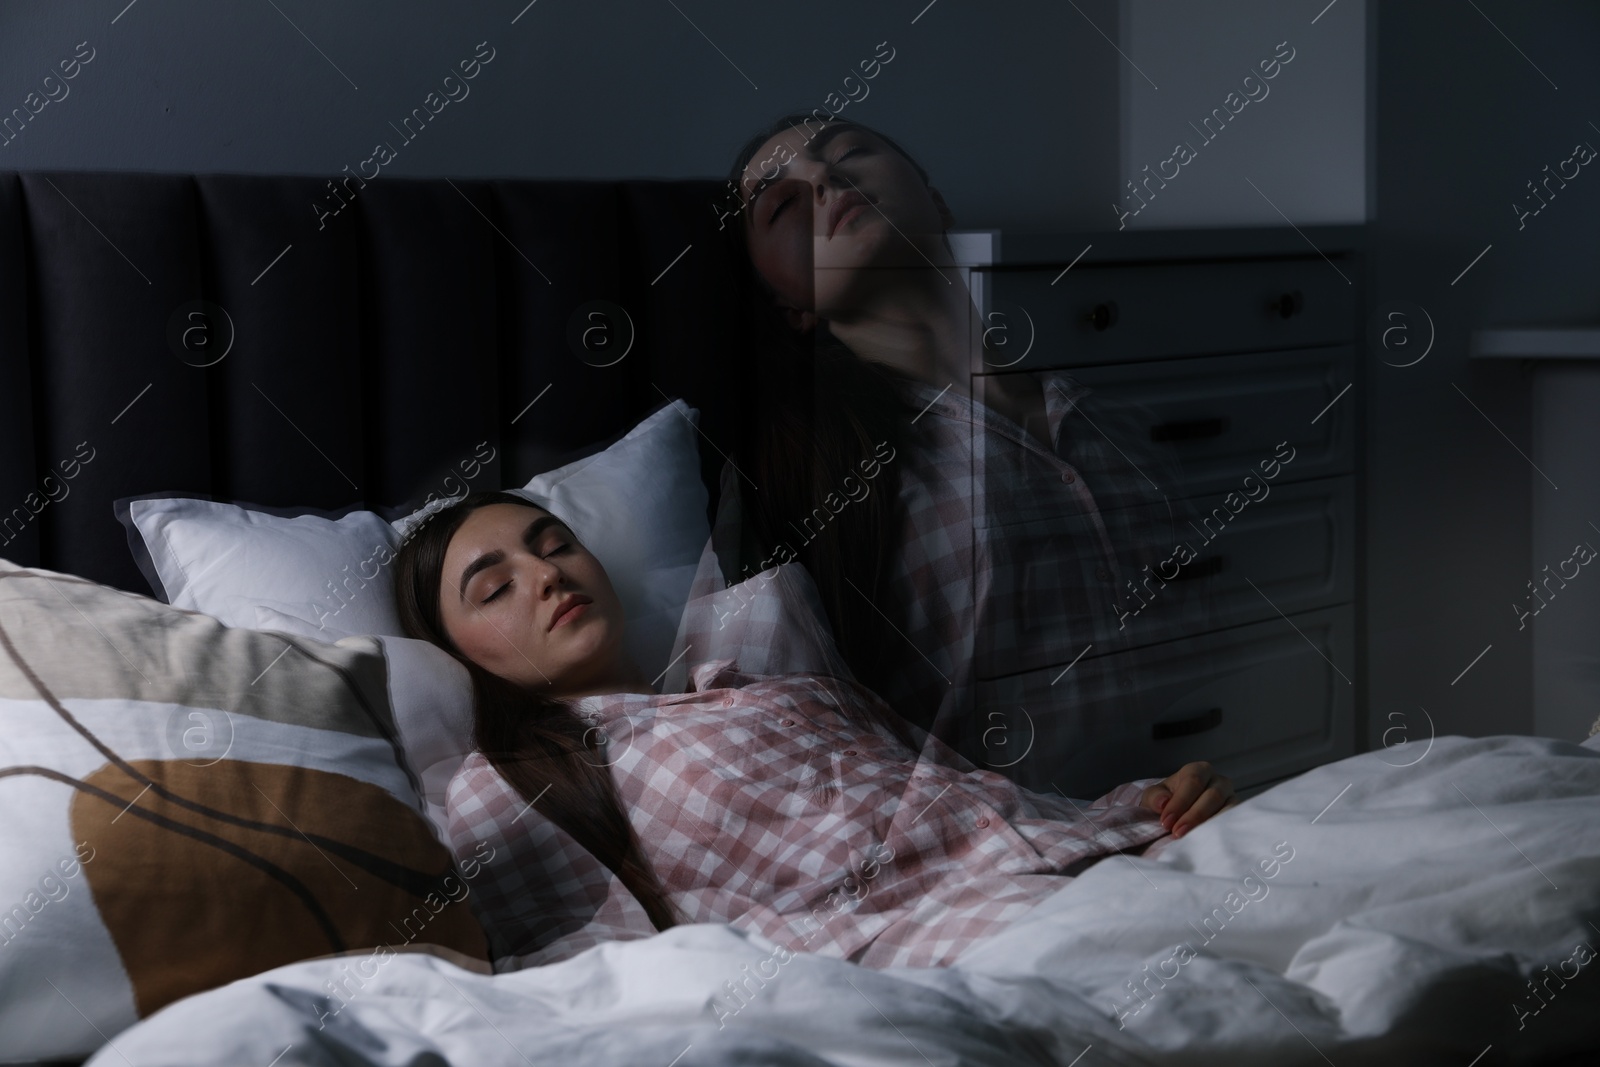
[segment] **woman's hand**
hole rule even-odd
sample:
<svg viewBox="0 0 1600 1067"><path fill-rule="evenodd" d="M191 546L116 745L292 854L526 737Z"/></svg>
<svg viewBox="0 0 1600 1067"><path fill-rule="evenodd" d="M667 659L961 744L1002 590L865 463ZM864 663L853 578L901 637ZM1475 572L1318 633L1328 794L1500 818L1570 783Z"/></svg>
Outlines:
<svg viewBox="0 0 1600 1067"><path fill-rule="evenodd" d="M1190 829L1219 812L1238 803L1233 790L1231 779L1215 772L1208 762L1194 762L1186 765L1162 782L1146 789L1141 798L1141 805L1160 814L1160 822L1176 838L1184 836Z"/></svg>

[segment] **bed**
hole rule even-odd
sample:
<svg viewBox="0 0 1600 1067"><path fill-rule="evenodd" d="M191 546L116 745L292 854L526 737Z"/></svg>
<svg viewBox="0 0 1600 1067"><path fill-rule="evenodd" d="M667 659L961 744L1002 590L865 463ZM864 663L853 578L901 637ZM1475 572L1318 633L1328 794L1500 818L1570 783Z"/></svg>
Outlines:
<svg viewBox="0 0 1600 1067"><path fill-rule="evenodd" d="M428 834L447 744L414 732L450 695L419 652L354 620L378 595L337 600L338 643L317 629L332 610L268 565L257 569L281 599L231 589L239 613L199 592L240 567L204 574L176 548L164 557L128 525L155 500L186 499L188 512L247 501L261 531L312 516L327 530L394 519L466 488L561 484L672 434L675 464L656 492L707 524L715 512L722 451L750 415L753 384L729 355L747 335L739 278L715 229L713 182L371 182L337 218L316 214L325 183L286 177L26 174L0 180L0 317L0 611L8 812L5 935L0 951L0 1059L116 1063L984 1063L989 1064L1588 1063L1600 1048L1592 961L1600 927L1600 741L1428 736L1326 765L1276 786L1155 855L1102 860L1021 922L945 969L869 971L825 956L792 955L733 927L700 924L599 947L547 966L496 974L467 909L471 872ZM95 836L138 832L139 850L94 848ZM688 595L682 567L663 579Z"/></svg>
<svg viewBox="0 0 1600 1067"><path fill-rule="evenodd" d="M329 995L339 962L300 963L184 1001L115 1040L92 1064L299 1062L512 1064L540 1062L724 1064L1345 1064L1589 1063L1597 1046L1593 962L1600 840L1593 816L1600 783L1600 747L1509 737L1476 741L1443 737L1415 767L1398 767L1373 754L1335 763L1274 788L1151 860L1102 861L1018 925L947 970L871 971L817 956L774 957L773 947L724 926L698 925L601 947L561 963L487 978L430 957L398 958L346 997Z"/></svg>

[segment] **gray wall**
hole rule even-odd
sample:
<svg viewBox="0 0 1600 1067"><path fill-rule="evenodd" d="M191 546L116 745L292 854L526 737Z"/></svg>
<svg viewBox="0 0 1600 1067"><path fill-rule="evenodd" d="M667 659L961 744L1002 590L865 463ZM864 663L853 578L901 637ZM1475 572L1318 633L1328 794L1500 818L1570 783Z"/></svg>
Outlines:
<svg viewBox="0 0 1600 1067"><path fill-rule="evenodd" d="M868 85L868 95L841 112L889 131L924 162L964 226L1067 228L1100 223L1104 190L1117 181L1116 53L1085 21L1117 34L1116 0L1078 0L1077 7L1041 0L1000 9L956 0L863 3L845 0L799 5L764 5L721 0L546 0L444 5L411 1L339 5L283 0L223 4L186 0L97 0L69 5L9 2L0 7L0 110L17 106L84 39L97 56L0 156L0 169L68 168L335 175L368 157L376 140L393 140L400 152L383 173L408 176L721 177L737 147L755 129L788 110L817 108L885 40L896 54ZM392 129L486 39L496 54L461 101L447 105L412 144L402 144Z"/></svg>
<svg viewBox="0 0 1600 1067"><path fill-rule="evenodd" d="M1164 188L1159 180L1140 187L1140 195L1154 194L1146 206L1123 185L1118 198L1122 211L1138 210L1124 221L1128 228L1286 225L1366 222L1366 2L1342 0L1323 11L1326 0L1311 4L1278 0L1208 0L1202 3L1174 3L1169 0L1122 0L1122 181L1178 173ZM1180 141L1190 146L1196 158L1184 166L1164 165ZM1262 80L1260 62L1272 62L1281 42L1290 62L1266 69L1275 76ZM1118 220L1109 203L1103 209L1114 226Z"/></svg>
<svg viewBox="0 0 1600 1067"><path fill-rule="evenodd" d="M1529 378L1522 366L1468 360L1470 331L1490 325L1596 322L1600 313L1600 173L1592 166L1519 231L1512 203L1527 194L1525 186L1584 139L1599 147L1600 66L1593 60L1600 37L1600 5L1580 0L1554 0L1536 5L1480 1L1481 13L1454 0L1408 0L1377 5L1377 65L1375 241L1371 283L1375 302L1407 300L1426 309L1438 328L1436 346L1422 363L1401 370L1373 361L1370 396L1372 689L1375 714L1426 706L1444 733L1531 732L1531 630L1519 631L1511 604L1526 596L1526 584L1540 565L1566 558L1582 530L1563 531L1556 544L1532 545L1529 518L1535 499L1596 484L1593 450L1556 456L1547 469L1555 490L1516 451L1531 452ZM1535 625L1565 626L1600 596L1600 579L1570 589ZM1493 648L1456 684L1451 681L1490 644ZM1457 283L1451 283L1489 244L1493 246ZM1588 634L1592 662L1600 635Z"/></svg>

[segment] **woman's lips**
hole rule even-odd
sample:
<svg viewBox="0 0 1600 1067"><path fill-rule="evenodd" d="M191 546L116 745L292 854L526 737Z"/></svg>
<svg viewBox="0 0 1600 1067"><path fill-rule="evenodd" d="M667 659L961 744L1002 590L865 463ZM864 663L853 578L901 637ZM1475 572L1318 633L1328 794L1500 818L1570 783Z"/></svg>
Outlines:
<svg viewBox="0 0 1600 1067"><path fill-rule="evenodd" d="M844 222L858 213L857 209L870 206L870 200L859 191L853 189L844 193L833 203L828 212L829 225L827 235L830 239Z"/></svg>
<svg viewBox="0 0 1600 1067"><path fill-rule="evenodd" d="M577 600L554 618L551 627L552 631L564 624L573 621L582 615L591 602L587 600Z"/></svg>
<svg viewBox="0 0 1600 1067"><path fill-rule="evenodd" d="M870 205L864 203L860 203L846 209L835 224L829 235L830 237L847 223L866 210Z"/></svg>

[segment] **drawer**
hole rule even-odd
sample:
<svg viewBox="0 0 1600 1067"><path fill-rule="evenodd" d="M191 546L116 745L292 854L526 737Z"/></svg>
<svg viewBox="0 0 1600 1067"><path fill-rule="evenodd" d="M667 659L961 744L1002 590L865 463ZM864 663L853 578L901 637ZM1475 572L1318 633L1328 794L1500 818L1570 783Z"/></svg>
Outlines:
<svg viewBox="0 0 1600 1067"><path fill-rule="evenodd" d="M1059 667L978 683L975 716L958 743L968 758L1040 792L1058 789L1075 798L1092 798L1125 781L1167 775L1189 761L1209 760L1242 787L1289 775L1354 753L1354 615L1348 605L1279 618L1098 658L1085 657L1064 673Z"/></svg>
<svg viewBox="0 0 1600 1067"><path fill-rule="evenodd" d="M1062 275L1059 269L990 269L979 273L990 350L974 358L974 374L1003 369L1032 370L1210 354L1343 344L1354 342L1356 290L1319 256L1265 261L1077 267Z"/></svg>
<svg viewBox="0 0 1600 1067"><path fill-rule="evenodd" d="M1322 413L1351 380L1353 349L1340 347L1149 363L1074 368L1069 376L1108 399L1138 411L1141 422L1125 421L1133 439L1117 443L1127 451L1159 456L1166 468L1179 471L1179 485L1161 487L1162 494L1184 497L1240 490L1243 478L1274 458L1277 444L1288 441L1294 457L1279 470L1277 481L1300 480L1349 473L1353 468L1353 397L1348 395ZM1079 427L1073 432L1096 433L1093 427Z"/></svg>
<svg viewBox="0 0 1600 1067"><path fill-rule="evenodd" d="M1061 514L1019 523L996 521L983 533L987 543L983 609L974 620L974 675L988 680L1063 665L1089 644L1094 658L1212 630L1353 601L1355 532L1353 476L1342 476L1305 482L1269 481L1253 482L1255 497L1221 494L1101 512L1098 520L1115 548L1118 576L1102 565L1101 540L1084 513L1056 501Z"/></svg>
<svg viewBox="0 0 1600 1067"><path fill-rule="evenodd" d="M1138 582L1132 604L1138 611L1127 618L1124 645L1140 645L1211 629L1270 619L1354 600L1354 479L1347 476L1299 483L1269 483L1267 495L1233 512L1216 497L1180 501L1180 525L1190 536L1181 540L1194 554L1186 566L1171 555Z"/></svg>

